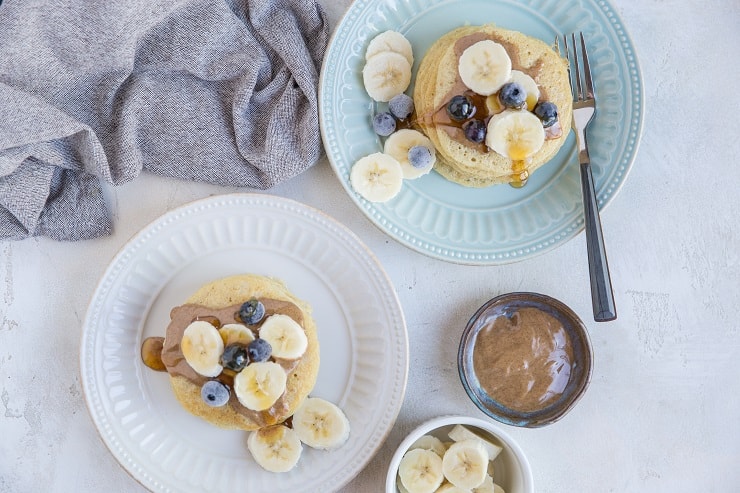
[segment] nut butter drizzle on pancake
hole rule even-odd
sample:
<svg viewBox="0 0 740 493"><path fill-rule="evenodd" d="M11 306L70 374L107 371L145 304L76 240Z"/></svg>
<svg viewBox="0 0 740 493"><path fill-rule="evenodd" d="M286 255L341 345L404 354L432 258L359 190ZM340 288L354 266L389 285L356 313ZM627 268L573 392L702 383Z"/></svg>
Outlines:
<svg viewBox="0 0 740 493"><path fill-rule="evenodd" d="M463 83L458 72L452 87L442 100L441 105L428 114L421 116L422 122L429 125L440 125L451 138L482 153L491 152L484 143L477 144L468 140L465 136L462 127L464 122L458 122L450 118L447 112L447 104L453 96L464 94L469 97L475 107L474 117L487 123L491 116L504 109L502 106L499 111L492 112L486 102L487 97L474 93ZM461 37L455 42L454 51L457 61L467 48L480 41L491 40L502 45L508 54L512 62L512 69L522 71L537 81L545 62L540 56L529 68L522 65L518 47L495 34L478 32ZM527 168L527 162L522 160L513 160L510 186L517 188L524 186L529 176ZM547 93L545 88L538 86L540 90L540 100L547 100Z"/></svg>
<svg viewBox="0 0 740 493"><path fill-rule="evenodd" d="M482 153L487 153L489 150L485 143L475 143L467 139L464 134L462 127L465 122L459 122L451 119L447 111L447 101L453 96L462 94L468 97L472 102L475 109L473 116L484 121L487 125L488 119L494 114L488 110L486 102L487 97L476 93L467 88L463 83L457 83L450 92L445 100L445 104L435 110L431 117L432 124L442 126L449 135L457 141L464 142L466 146L470 147Z"/></svg>
<svg viewBox="0 0 740 493"><path fill-rule="evenodd" d="M195 372L186 361L180 347L180 341L185 330L190 323L197 320L207 321L217 328L228 323L243 323L237 315L241 304L216 309L194 304L187 304L174 308L170 314L171 321L168 327L161 353L161 359L170 375L183 377L199 387L212 378L202 376ZM260 426L268 426L277 422L276 416L284 415L287 411L288 404L284 398L285 393L266 411L254 411L245 407L239 402L233 389L234 372L225 369L216 379L229 386L232 390L228 404L234 411L250 419ZM301 310L292 302L270 299L259 299L265 305L265 315L260 323L248 326L257 336L264 321L270 316L276 314L288 315L303 327L304 320ZM292 374L302 359L290 360L271 357L271 359L284 368L290 379Z"/></svg>

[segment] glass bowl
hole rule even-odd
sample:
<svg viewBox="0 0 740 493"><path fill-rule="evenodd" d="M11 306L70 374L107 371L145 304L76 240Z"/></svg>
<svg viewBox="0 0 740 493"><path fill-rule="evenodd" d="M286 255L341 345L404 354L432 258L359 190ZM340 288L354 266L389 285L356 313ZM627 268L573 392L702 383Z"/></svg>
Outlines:
<svg viewBox="0 0 740 493"><path fill-rule="evenodd" d="M493 419L514 426L534 428L554 423L568 413L582 396L590 382L593 364L591 343L584 323L567 305L553 298L542 294L527 292L514 292L495 297L479 308L469 321L463 332L458 353L458 371L465 391L479 409Z"/></svg>

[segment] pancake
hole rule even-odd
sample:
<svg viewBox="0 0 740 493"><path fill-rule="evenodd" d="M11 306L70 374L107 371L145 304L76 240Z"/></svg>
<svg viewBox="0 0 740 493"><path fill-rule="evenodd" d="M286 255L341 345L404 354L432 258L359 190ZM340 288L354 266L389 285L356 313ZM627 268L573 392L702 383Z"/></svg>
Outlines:
<svg viewBox="0 0 740 493"><path fill-rule="evenodd" d="M524 169L530 174L550 160L563 145L570 127L572 115L572 104L567 61L556 53L550 45L516 31L502 29L489 24L481 26L464 26L451 31L440 38L430 47L421 62L417 72L413 97L416 108L416 125L434 144L438 154L435 170L447 179L468 187L483 187L495 184L517 182ZM458 59L466 48L481 40L491 40L502 45L512 60L512 68L524 72L534 79L541 93L538 101L549 101L557 105L559 124L563 134L558 137L548 138L540 149L525 162L515 163L509 158L492 151L483 144L476 144L466 139L459 125L450 125L451 120L444 121L447 104L453 96L469 92L458 72Z"/></svg>
<svg viewBox="0 0 740 493"><path fill-rule="evenodd" d="M320 360L319 347L315 323L311 316L311 307L305 302L295 297L281 281L262 276L245 274L214 281L203 286L187 299L183 306L173 309L162 352L162 358L170 377L170 382L177 399L187 411L219 427L232 429L253 430L282 422L293 414L315 385ZM285 392L271 408L264 411L252 411L241 405L232 389L227 405L212 408L201 398L201 385L212 378L203 377L192 371L182 355L180 344L184 325L188 325L193 314L197 313L199 317L208 319L216 314L221 318L214 325L240 322L234 319L234 307L252 299L256 299L264 302L266 309L265 319L276 313L288 314L301 325L309 341L306 351L298 361L280 361L281 365L289 369ZM217 379L222 380L222 374Z"/></svg>

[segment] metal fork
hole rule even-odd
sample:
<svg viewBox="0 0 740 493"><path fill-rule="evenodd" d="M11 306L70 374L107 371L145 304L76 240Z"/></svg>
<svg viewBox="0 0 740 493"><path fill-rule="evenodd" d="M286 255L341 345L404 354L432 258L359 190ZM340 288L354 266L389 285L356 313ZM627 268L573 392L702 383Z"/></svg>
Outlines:
<svg viewBox="0 0 740 493"><path fill-rule="evenodd" d="M587 249L594 320L598 322L615 320L617 316L601 225L586 136L586 130L596 114L596 101L585 41L583 33L579 33L582 56L580 61L575 33L570 35L570 49L567 37L563 34L563 39L566 59L574 65L575 71L569 70L574 99L572 125L576 135L580 168ZM560 51L558 40L556 37L556 48Z"/></svg>

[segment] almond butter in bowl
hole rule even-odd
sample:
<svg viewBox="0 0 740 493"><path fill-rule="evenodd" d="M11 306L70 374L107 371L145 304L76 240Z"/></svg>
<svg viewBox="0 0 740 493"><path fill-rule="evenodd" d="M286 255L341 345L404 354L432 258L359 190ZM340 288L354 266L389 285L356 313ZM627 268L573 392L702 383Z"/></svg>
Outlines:
<svg viewBox="0 0 740 493"><path fill-rule="evenodd" d="M482 412L499 421L515 426L538 427L553 423L569 412L582 396L589 384L593 365L590 340L584 324L574 312L563 303L551 297L535 293L510 293L493 298L482 306L471 318L463 332L458 353L458 369L463 386L471 399Z"/></svg>
<svg viewBox="0 0 740 493"><path fill-rule="evenodd" d="M317 329L308 304L294 296L283 283L271 278L255 275L237 275L206 284L170 313L170 322L163 337L146 338L142 344L142 362L153 370L167 372L176 398L187 411L218 427L250 431L247 445L256 462L270 472L287 472L298 463L304 444L316 448L329 449L341 446L349 436L349 421L338 406L319 398L309 396L315 385L320 361Z"/></svg>

